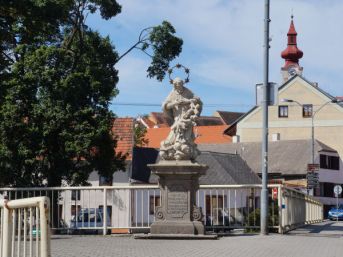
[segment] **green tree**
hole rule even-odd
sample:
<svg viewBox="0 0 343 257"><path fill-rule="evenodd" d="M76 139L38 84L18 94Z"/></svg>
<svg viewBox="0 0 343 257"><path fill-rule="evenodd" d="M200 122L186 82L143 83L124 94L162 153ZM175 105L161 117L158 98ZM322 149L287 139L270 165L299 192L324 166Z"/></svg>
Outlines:
<svg viewBox="0 0 343 257"><path fill-rule="evenodd" d="M136 123L134 127L134 144L135 146L142 147L148 144L149 143L149 139L145 138L145 136L147 132L147 128L140 124Z"/></svg>
<svg viewBox="0 0 343 257"><path fill-rule="evenodd" d="M115 116L109 109L109 103L118 93L116 86L118 79L118 72L115 67L119 60L134 49L140 49L151 57L151 63L147 70L148 76L160 80L164 78L170 62L182 51L182 40L174 36L175 31L170 23L164 22L159 26L145 29L141 32L138 42L120 57L109 38L101 35L87 26L85 22L87 15L99 12L102 18L108 20L121 12L121 6L114 0L2 0L0 6L0 146L0 185L24 186L35 185L60 186L63 180L72 185L81 185L85 183L91 171L96 169L102 176L111 177L116 170L123 169L125 157L115 152L116 141L110 131Z"/></svg>

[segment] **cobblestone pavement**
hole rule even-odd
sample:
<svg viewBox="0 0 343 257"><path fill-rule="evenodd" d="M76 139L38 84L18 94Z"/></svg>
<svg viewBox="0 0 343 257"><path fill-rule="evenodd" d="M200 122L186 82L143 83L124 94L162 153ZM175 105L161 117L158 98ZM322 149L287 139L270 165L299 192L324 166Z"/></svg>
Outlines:
<svg viewBox="0 0 343 257"><path fill-rule="evenodd" d="M267 257L271 256L276 257L335 257L333 256L341 257L343 253L343 223L328 222L320 225L311 225L304 229L295 231L286 235L282 235L272 234L268 236L252 235L238 235L222 237L217 240L152 240L134 239L130 236L77 236L53 239L51 242L52 246L52 257L86 257L90 256L105 257L113 256L124 257L200 257L242 256L247 257L251 256L256 257L262 256ZM325 226L330 229L325 231Z"/></svg>
<svg viewBox="0 0 343 257"><path fill-rule="evenodd" d="M318 236L328 236L339 237L343 237L343 222L341 221L337 222L333 221L327 221L325 222L311 225L291 231L289 234L294 235L299 235Z"/></svg>

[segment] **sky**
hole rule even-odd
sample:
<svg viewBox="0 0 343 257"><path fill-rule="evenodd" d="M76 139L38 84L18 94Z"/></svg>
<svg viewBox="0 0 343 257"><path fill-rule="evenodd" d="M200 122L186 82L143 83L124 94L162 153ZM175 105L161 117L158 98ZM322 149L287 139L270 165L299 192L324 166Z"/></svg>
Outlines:
<svg viewBox="0 0 343 257"><path fill-rule="evenodd" d="M111 20L102 20L99 15L89 16L87 22L91 28L98 30L104 36L109 36L119 55L123 53L137 41L139 33L144 28L161 24L163 20L170 21L176 30L176 35L184 40L182 53L171 64L181 63L190 69L190 81L186 86L202 99L204 106L202 115L212 115L216 110L229 111L247 111L255 105L255 85L263 81L264 0L117 0L122 6L122 12ZM296 31L298 47L305 53L299 64L304 68L303 76L310 81L319 83L320 87L334 96L343 96L343 0L270 0L270 63L269 81L281 84L280 68L285 64L279 53L287 47L287 33L293 12ZM119 81L117 85L120 94L112 100L111 109L120 117L145 115L151 112L161 111L160 105L172 88L167 78L162 82L147 78L146 73L150 60L148 56L137 50L124 57L116 66L119 71Z"/></svg>

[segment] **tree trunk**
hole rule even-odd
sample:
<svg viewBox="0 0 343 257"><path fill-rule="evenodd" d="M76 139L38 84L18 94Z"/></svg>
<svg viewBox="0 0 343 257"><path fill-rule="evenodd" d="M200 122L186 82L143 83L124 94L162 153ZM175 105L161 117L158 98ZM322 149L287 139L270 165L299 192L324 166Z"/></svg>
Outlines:
<svg viewBox="0 0 343 257"><path fill-rule="evenodd" d="M60 192L51 190L49 191L48 192L48 196L50 199L50 212L51 228L53 228L52 232L57 234L60 230L57 228L62 228L61 225L61 216L58 214L59 210L59 206ZM56 174L53 174L48 177L48 182L47 186L50 187L60 187L62 181L60 177L58 176L53 176Z"/></svg>

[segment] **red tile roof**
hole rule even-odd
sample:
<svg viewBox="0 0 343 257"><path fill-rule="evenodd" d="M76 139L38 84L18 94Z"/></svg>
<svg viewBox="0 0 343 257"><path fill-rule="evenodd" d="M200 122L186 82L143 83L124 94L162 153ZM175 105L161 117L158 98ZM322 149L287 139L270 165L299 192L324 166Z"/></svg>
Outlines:
<svg viewBox="0 0 343 257"><path fill-rule="evenodd" d="M160 112L151 112L149 116L149 119L153 122L158 126L161 127L161 125L164 125L164 127L168 126L172 124L172 120L164 115L164 113Z"/></svg>
<svg viewBox="0 0 343 257"><path fill-rule="evenodd" d="M220 125L218 126L198 126L194 128L195 133L197 137L195 141L198 144L206 144L210 143L217 144L229 143L232 142L231 137L223 134L224 130L230 126L224 125ZM149 140L148 144L144 147L159 148L161 143L165 139L169 133L170 129L169 127L165 128L148 128L145 138Z"/></svg>
<svg viewBox="0 0 343 257"><path fill-rule="evenodd" d="M230 125L236 120L244 114L245 113L240 112L236 112L222 111L215 111L217 112L213 115L218 115L218 116L223 122L223 124Z"/></svg>
<svg viewBox="0 0 343 257"><path fill-rule="evenodd" d="M113 122L112 132L117 138L117 142L116 153L120 153L124 154L128 153L129 154L126 159L127 160L132 160L132 151L134 144L134 130L133 132L134 124L134 119L132 118L116 118Z"/></svg>

